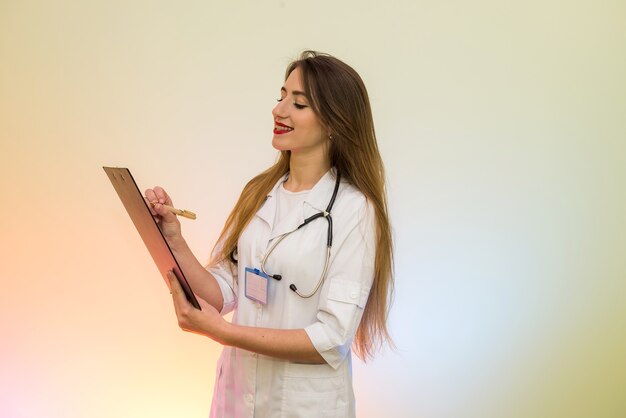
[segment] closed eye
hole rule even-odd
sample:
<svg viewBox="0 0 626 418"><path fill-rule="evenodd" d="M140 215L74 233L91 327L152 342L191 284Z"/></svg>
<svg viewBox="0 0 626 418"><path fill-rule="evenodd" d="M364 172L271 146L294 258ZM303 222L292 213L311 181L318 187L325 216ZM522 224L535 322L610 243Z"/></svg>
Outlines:
<svg viewBox="0 0 626 418"><path fill-rule="evenodd" d="M308 105L301 104L296 102L293 103L294 107L295 107L300 110L308 107ZM275 100L277 100L277 102L282 102L284 99L285 98L280 98Z"/></svg>

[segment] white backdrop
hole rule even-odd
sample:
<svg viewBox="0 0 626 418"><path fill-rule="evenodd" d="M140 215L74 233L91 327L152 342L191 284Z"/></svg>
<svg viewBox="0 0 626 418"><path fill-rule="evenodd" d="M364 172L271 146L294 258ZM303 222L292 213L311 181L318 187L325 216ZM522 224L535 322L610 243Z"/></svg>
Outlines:
<svg viewBox="0 0 626 418"><path fill-rule="evenodd" d="M100 166L130 166L140 186L166 185L178 206L197 211L199 220L184 223L184 231L197 257L205 260L245 181L273 162L271 113L289 61L305 48L328 52L351 64L362 76L370 93L381 151L386 162L396 249L396 297L389 323L397 345L366 365L354 364L358 417L492 418L508 417L626 417L626 332L626 196L624 191L626 143L626 5L621 1L440 2L302 1L22 1L0 0L0 189L6 201L0 206L1 265L0 316L0 417L206 417L220 348L210 340L178 330L166 289Z"/></svg>

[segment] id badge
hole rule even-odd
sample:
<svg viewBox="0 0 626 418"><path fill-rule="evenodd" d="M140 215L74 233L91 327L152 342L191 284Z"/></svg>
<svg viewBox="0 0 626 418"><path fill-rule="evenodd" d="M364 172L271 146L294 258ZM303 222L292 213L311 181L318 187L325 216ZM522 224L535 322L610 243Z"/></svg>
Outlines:
<svg viewBox="0 0 626 418"><path fill-rule="evenodd" d="M247 267L245 270L245 296L250 299L265 305L268 299L268 286L270 277L258 269L255 269Z"/></svg>

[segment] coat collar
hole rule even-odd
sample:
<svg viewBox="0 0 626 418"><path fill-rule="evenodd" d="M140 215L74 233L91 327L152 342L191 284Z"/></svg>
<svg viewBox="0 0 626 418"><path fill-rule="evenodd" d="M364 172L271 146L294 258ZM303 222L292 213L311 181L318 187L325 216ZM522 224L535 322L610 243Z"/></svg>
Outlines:
<svg viewBox="0 0 626 418"><path fill-rule="evenodd" d="M282 183L287 180L289 173L285 174L274 186L267 196L263 205L256 214L258 216L267 223L270 229L270 240L276 237L294 230L303 222L305 218L326 209L331 198L335 184L335 169L330 169L316 184L309 192L303 203L301 210L295 210L290 213L282 220L275 224L275 219L278 189Z"/></svg>

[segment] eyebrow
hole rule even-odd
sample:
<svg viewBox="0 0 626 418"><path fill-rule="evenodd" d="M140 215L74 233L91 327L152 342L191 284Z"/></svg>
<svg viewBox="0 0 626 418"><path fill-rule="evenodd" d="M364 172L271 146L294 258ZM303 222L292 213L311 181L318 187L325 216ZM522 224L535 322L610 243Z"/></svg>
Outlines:
<svg viewBox="0 0 626 418"><path fill-rule="evenodd" d="M306 98L308 97L306 93L302 91L295 90L291 92L293 93L292 94L296 96L302 96ZM287 91L285 87L281 87L281 91L284 91L286 94L287 92Z"/></svg>

